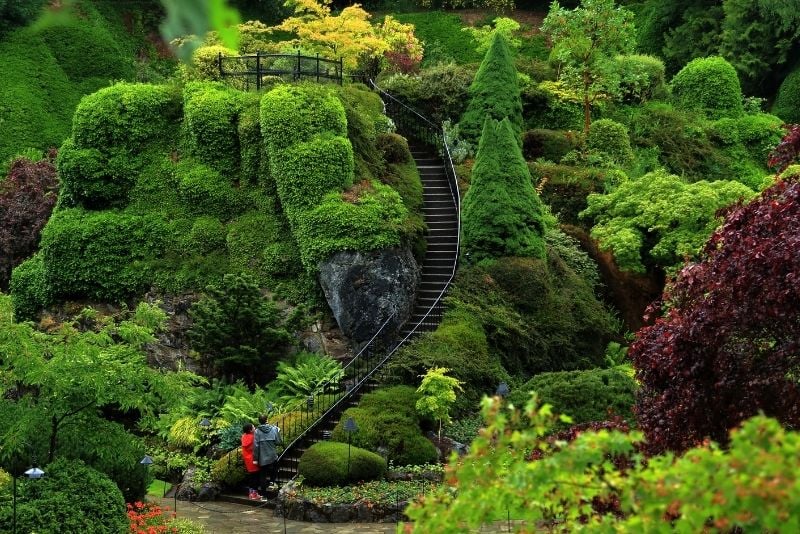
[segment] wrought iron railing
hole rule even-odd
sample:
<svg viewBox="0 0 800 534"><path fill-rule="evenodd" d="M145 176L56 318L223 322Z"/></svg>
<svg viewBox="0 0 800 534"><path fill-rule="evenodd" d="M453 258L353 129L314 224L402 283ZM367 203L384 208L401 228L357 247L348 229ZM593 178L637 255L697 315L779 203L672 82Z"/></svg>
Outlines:
<svg viewBox="0 0 800 534"><path fill-rule="evenodd" d="M287 444L277 460L282 471L296 473L298 468L295 462L289 463L293 450L307 439L327 417L343 411L345 403L361 393L364 386L403 345L416 334L421 325L434 316L441 316L443 308L443 297L456 272L460 242L460 194L456 175L449 148L445 142L443 129L378 87L370 78L368 83L381 95L387 115L393 119L399 132L440 152L445 164L445 172L454 204L456 217L456 244L451 271L444 287L422 318L407 326L411 327L402 339L388 347L384 346L381 335L394 316L389 317L359 352L344 368L342 381L333 381L322 386L319 393L309 397L305 405L293 412L274 418L273 422L280 426Z"/></svg>
<svg viewBox="0 0 800 534"><path fill-rule="evenodd" d="M305 79L317 81L333 81L341 85L343 81L343 59L334 60L323 58L319 56L304 56L298 50L298 54L271 54L259 52L253 55L231 56L224 56L220 53L217 60L220 76L224 78L242 78L243 89L261 89L264 77L269 76L285 78L291 78L294 82Z"/></svg>

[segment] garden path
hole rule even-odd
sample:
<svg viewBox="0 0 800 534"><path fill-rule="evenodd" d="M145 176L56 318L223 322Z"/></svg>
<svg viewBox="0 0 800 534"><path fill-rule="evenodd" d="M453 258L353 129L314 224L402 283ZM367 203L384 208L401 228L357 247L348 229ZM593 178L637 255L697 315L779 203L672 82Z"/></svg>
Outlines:
<svg viewBox="0 0 800 534"><path fill-rule="evenodd" d="M313 523L288 520L284 522L283 518L274 516L271 508L261 508L225 502L208 502L198 503L178 501L177 516L187 518L203 524L208 534L346 534L350 533L363 534L380 534L396 532L397 527L396 523ZM489 533L509 532L506 522L498 522L474 532ZM161 506L172 508L174 503L171 498L157 499L151 499ZM516 525L512 521L512 530Z"/></svg>

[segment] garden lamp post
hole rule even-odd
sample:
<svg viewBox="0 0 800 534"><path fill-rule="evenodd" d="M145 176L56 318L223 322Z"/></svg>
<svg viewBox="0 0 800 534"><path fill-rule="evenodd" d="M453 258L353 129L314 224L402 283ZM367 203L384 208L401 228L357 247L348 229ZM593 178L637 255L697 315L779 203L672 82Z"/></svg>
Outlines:
<svg viewBox="0 0 800 534"><path fill-rule="evenodd" d="M13 486L12 495L12 533L17 534L17 510L16 506L17 490L17 477L16 473L12 473L12 482ZM42 478L45 475L44 471L35 466L25 471L24 473L29 479L34 480Z"/></svg>
<svg viewBox="0 0 800 534"><path fill-rule="evenodd" d="M205 417L199 422L199 426L200 426L205 430L207 430L211 425L211 421L206 417Z"/></svg>
<svg viewBox="0 0 800 534"><path fill-rule="evenodd" d="M343 429L347 433L348 437L348 457L347 472L349 478L350 468L350 462L351 442L352 434L358 431L358 428L356 423L352 417L347 417L349 418L345 421Z"/></svg>
<svg viewBox="0 0 800 534"><path fill-rule="evenodd" d="M149 468L154 462L154 461L151 456L145 454L145 456L141 459L139 463L144 466L145 472L145 482L147 485L148 481L148 474ZM163 498L163 493L162 496Z"/></svg>

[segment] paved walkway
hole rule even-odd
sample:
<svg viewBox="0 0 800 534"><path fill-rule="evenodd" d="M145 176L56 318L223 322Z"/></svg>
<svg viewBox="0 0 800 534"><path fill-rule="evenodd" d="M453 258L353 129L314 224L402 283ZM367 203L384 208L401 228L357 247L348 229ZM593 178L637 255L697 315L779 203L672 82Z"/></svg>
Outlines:
<svg viewBox="0 0 800 534"><path fill-rule="evenodd" d="M313 523L287 520L273 515L273 510L269 508L260 508L224 502L206 502L198 503L177 501L177 515L200 522L205 526L208 534L315 534L319 533L332 534L380 534L397 532L397 525L393 523ZM504 521L493 524L474 532L487 533L495 533L508 532L508 526ZM150 497L151 500L172 510L175 502L169 498L160 499Z"/></svg>

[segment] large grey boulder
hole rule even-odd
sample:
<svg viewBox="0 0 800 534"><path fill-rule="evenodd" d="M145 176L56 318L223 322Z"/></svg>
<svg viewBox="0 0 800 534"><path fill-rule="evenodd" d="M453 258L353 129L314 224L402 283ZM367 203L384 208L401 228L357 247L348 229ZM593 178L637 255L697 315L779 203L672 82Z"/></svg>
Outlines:
<svg viewBox="0 0 800 534"><path fill-rule="evenodd" d="M370 252L341 251L319 264L319 279L328 303L342 332L357 344L368 341L380 328L387 319L392 318L380 337L386 339L395 334L411 314L420 278L420 269L409 250L404 248L392 248Z"/></svg>

